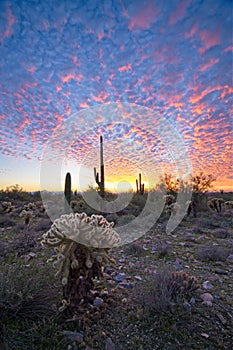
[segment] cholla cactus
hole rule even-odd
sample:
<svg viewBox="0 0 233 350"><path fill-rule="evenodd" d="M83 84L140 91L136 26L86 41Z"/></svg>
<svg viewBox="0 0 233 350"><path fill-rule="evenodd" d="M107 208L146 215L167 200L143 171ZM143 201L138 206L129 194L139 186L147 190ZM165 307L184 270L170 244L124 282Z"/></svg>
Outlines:
<svg viewBox="0 0 233 350"><path fill-rule="evenodd" d="M208 207L213 210L216 210L217 212L221 212L222 206L223 202L224 204L224 199L220 198L210 198L207 202Z"/></svg>
<svg viewBox="0 0 233 350"><path fill-rule="evenodd" d="M23 209L21 213L18 215L23 218L24 218L25 222L25 225L28 225L31 220L33 216L33 212L31 210L27 210Z"/></svg>
<svg viewBox="0 0 233 350"><path fill-rule="evenodd" d="M15 208L12 204L11 202L7 202L6 201L2 202L2 204L3 212L8 213L9 213Z"/></svg>
<svg viewBox="0 0 233 350"><path fill-rule="evenodd" d="M177 271L175 271L171 273L168 285L168 289L169 289L173 298L177 298L179 295L183 295L183 296L192 294L192 292L193 292L199 288L198 282L197 281L195 277L190 275L185 272Z"/></svg>
<svg viewBox="0 0 233 350"><path fill-rule="evenodd" d="M195 217L197 216L196 207L195 201L191 200L186 202L187 206L187 216L190 216L191 212L193 212L193 216Z"/></svg>
<svg viewBox="0 0 233 350"><path fill-rule="evenodd" d="M24 205L23 210L27 211L34 210L36 209L36 205L35 204L30 202L30 203Z"/></svg>
<svg viewBox="0 0 233 350"><path fill-rule="evenodd" d="M180 209L180 205L177 203L172 203L169 205L165 205L165 210L169 215L173 215L171 214L175 215Z"/></svg>
<svg viewBox="0 0 233 350"><path fill-rule="evenodd" d="M224 204L225 208L228 208L231 209L229 208L233 209L233 201L226 201Z"/></svg>
<svg viewBox="0 0 233 350"><path fill-rule="evenodd" d="M70 203L70 207L74 210L76 210L79 204L78 201L74 200L73 199Z"/></svg>
<svg viewBox="0 0 233 350"><path fill-rule="evenodd" d="M63 288L63 298L61 310L63 310L66 306L75 307L83 301L88 301L91 296L90 292L94 286L93 279L102 277L104 263L115 262L109 255L109 250L118 245L120 238L118 234L113 229L113 223L109 223L103 216L97 215L93 215L89 217L84 213L74 213L67 215L63 215L54 221L49 231L43 235L42 245L45 247L55 247L56 253L49 261L52 261L54 266L58 268L57 275L61 275L61 281Z"/></svg>
<svg viewBox="0 0 233 350"><path fill-rule="evenodd" d="M174 196L172 195L166 195L164 196L165 200L165 206L170 206L173 202L174 204L176 200Z"/></svg>

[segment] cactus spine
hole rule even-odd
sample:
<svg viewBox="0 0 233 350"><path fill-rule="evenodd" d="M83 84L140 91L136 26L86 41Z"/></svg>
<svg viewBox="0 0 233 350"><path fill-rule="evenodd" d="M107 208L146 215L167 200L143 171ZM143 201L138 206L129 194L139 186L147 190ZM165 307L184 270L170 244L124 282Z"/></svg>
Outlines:
<svg viewBox="0 0 233 350"><path fill-rule="evenodd" d="M65 187L64 194L66 199L65 204L65 211L67 212L68 209L70 205L71 197L71 175L69 172L66 174L65 183Z"/></svg>
<svg viewBox="0 0 233 350"><path fill-rule="evenodd" d="M104 169L103 152L103 138L104 137L100 136L100 180L99 178L99 174L96 169L95 167L94 170L94 174L95 180L97 184L99 187L101 197L104 197L105 193L105 184Z"/></svg>
<svg viewBox="0 0 233 350"><path fill-rule="evenodd" d="M136 179L136 192L142 195L144 194L144 182L142 185L141 180L141 173L139 173L139 179L140 180Z"/></svg>

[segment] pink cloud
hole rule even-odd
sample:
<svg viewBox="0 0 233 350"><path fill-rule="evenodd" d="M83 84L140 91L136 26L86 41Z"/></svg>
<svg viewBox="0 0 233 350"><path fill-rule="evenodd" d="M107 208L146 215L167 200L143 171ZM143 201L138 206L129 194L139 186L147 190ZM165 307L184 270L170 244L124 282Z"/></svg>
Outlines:
<svg viewBox="0 0 233 350"><path fill-rule="evenodd" d="M217 58L213 59L215 58L211 58L208 62L202 65L201 66L199 69L199 71L203 72L204 71L215 64L219 62L219 59Z"/></svg>
<svg viewBox="0 0 233 350"><path fill-rule="evenodd" d="M132 64L130 63L126 64L128 65L124 65L118 68L118 71L121 72L130 70L132 68Z"/></svg>
<svg viewBox="0 0 233 350"><path fill-rule="evenodd" d="M202 54L206 52L207 50L213 46L218 45L220 40L220 34L219 29L214 30L216 31L204 30L200 31L200 37L204 45L203 47L202 47L198 50L200 54Z"/></svg>
<svg viewBox="0 0 233 350"><path fill-rule="evenodd" d="M232 51L233 53L233 45L229 45L229 46L225 48L223 52L228 52Z"/></svg>
<svg viewBox="0 0 233 350"><path fill-rule="evenodd" d="M181 0L178 4L175 10L170 14L169 19L169 24L172 25L176 24L177 22L185 16L186 12L186 10L190 4L190 1L185 0Z"/></svg>
<svg viewBox="0 0 233 350"><path fill-rule="evenodd" d="M80 106L80 108L89 108L89 106L87 102L84 102L79 104Z"/></svg>
<svg viewBox="0 0 233 350"><path fill-rule="evenodd" d="M62 82L64 83L68 82L73 79L74 80L78 81L79 82L83 77L83 75L81 73L77 74L71 73L67 73L67 74L61 77Z"/></svg>
<svg viewBox="0 0 233 350"><path fill-rule="evenodd" d="M5 30L3 34L2 40L7 37L11 35L12 33L12 26L14 25L15 21L15 19L11 10L10 7L9 3L7 3L7 9L6 7L7 15L7 25Z"/></svg>
<svg viewBox="0 0 233 350"><path fill-rule="evenodd" d="M220 85L215 85L217 86L209 87L208 87L200 92L198 92L192 95L189 99L189 101L193 104L197 103L198 102L204 97L213 91L221 91L221 95L220 96L222 99L225 98L226 95L230 95L233 91L233 88L227 85L224 86Z"/></svg>
<svg viewBox="0 0 233 350"><path fill-rule="evenodd" d="M197 33L198 29L198 24L196 21L192 26L190 30L190 31L185 33L185 37L188 38L192 37Z"/></svg>
<svg viewBox="0 0 233 350"><path fill-rule="evenodd" d="M160 12L160 10L156 8L155 7L152 1L148 1L147 5L143 8L139 8L136 15L132 17L130 17L129 29L132 30L145 29L149 28L151 24L155 22Z"/></svg>
<svg viewBox="0 0 233 350"><path fill-rule="evenodd" d="M107 92L103 91L100 93L98 93L100 94L96 96L92 95L92 98L97 102L99 102L104 103L105 101L108 97L109 96Z"/></svg>

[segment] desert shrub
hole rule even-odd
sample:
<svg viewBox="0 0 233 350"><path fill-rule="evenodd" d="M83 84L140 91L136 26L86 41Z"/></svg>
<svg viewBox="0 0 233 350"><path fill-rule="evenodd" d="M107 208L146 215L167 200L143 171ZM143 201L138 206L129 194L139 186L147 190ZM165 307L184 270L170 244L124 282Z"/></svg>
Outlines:
<svg viewBox="0 0 233 350"><path fill-rule="evenodd" d="M223 221L218 220L218 218L214 217L210 216L212 217L203 217L199 219L198 220L198 226L201 228L199 229L206 228L219 228L223 225Z"/></svg>
<svg viewBox="0 0 233 350"><path fill-rule="evenodd" d="M132 199L131 204L134 205L138 206L141 209L143 209L145 205L147 198L147 193L144 193L143 195L135 193Z"/></svg>
<svg viewBox="0 0 233 350"><path fill-rule="evenodd" d="M24 337L33 330L34 322L41 322L46 318L53 317L55 314L55 306L52 305L56 302L58 293L50 284L52 277L50 273L35 268L30 270L18 264L16 265L5 265L4 269L0 274L0 311L1 315L0 324L0 330L2 334L0 345L1 349L32 349L32 344L28 344L24 342ZM33 349L37 349L36 344ZM31 333L31 342L33 338Z"/></svg>
<svg viewBox="0 0 233 350"><path fill-rule="evenodd" d="M116 227L118 226L122 226L127 224L134 220L135 218L135 216L131 214L127 214L129 215L126 215L118 217Z"/></svg>
<svg viewBox="0 0 233 350"><path fill-rule="evenodd" d="M208 245L203 245L199 247L196 252L196 256L199 260L206 261L225 261L227 257L229 254L229 249L226 248L222 246L210 244L206 244Z"/></svg>
<svg viewBox="0 0 233 350"><path fill-rule="evenodd" d="M0 227L4 228L5 227L11 227L16 225L15 221L14 221L9 218L5 216L4 217L0 217Z"/></svg>
<svg viewBox="0 0 233 350"><path fill-rule="evenodd" d="M116 223L118 218L118 215L115 213L111 213L107 215L105 216L107 217L105 217L108 222L112 222Z"/></svg>
<svg viewBox="0 0 233 350"><path fill-rule="evenodd" d="M52 223L50 219L44 219L42 220L41 220L37 223L35 227L35 231L44 231L49 229Z"/></svg>
<svg viewBox="0 0 233 350"><path fill-rule="evenodd" d="M156 274L149 276L146 280L136 286L134 292L134 297L135 299L143 309L146 314L157 313L170 313L174 306L179 306L183 305L184 297L190 297L195 292L198 287L198 284L195 278L191 276L184 272L177 271L167 265L163 264L158 269Z"/></svg>
<svg viewBox="0 0 233 350"><path fill-rule="evenodd" d="M213 234L214 237L218 238L222 238L222 239L226 238L230 238L231 237L231 233L225 229L219 228L215 230L214 230L212 234Z"/></svg>
<svg viewBox="0 0 233 350"><path fill-rule="evenodd" d="M156 246L157 251L159 259L160 258L161 258L165 256L169 253L170 249L169 245L164 241L159 241Z"/></svg>
<svg viewBox="0 0 233 350"><path fill-rule="evenodd" d="M128 244L128 245L124 247L124 251L126 255L140 256L144 254L145 252L144 248L143 250L142 244L141 246L138 242L132 242L134 243Z"/></svg>

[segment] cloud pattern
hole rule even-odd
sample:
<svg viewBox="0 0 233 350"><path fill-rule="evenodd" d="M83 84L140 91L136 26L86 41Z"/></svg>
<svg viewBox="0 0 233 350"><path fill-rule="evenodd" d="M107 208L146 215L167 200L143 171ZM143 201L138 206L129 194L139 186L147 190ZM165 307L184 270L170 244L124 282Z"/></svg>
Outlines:
<svg viewBox="0 0 233 350"><path fill-rule="evenodd" d="M60 124L78 111L103 104L116 102L137 104L151 109L162 115L182 134L194 171L202 170L230 180L232 169L232 111L232 48L232 0L207 1L175 0L159 2L155 1L125 0L114 1L109 0L65 1L46 0L20 1L0 1L0 68L1 72L0 97L1 153L7 156L21 157L31 160L41 160L45 143ZM151 149L151 141L143 131L143 127L150 130L151 118L138 117L134 122L135 129L124 130L124 139L129 145L134 137ZM85 154L96 142L98 126L102 121L100 115L88 123L91 132L78 140L76 146ZM109 124L109 134L120 137L121 131ZM85 125L85 120L80 120L81 125Z"/></svg>

